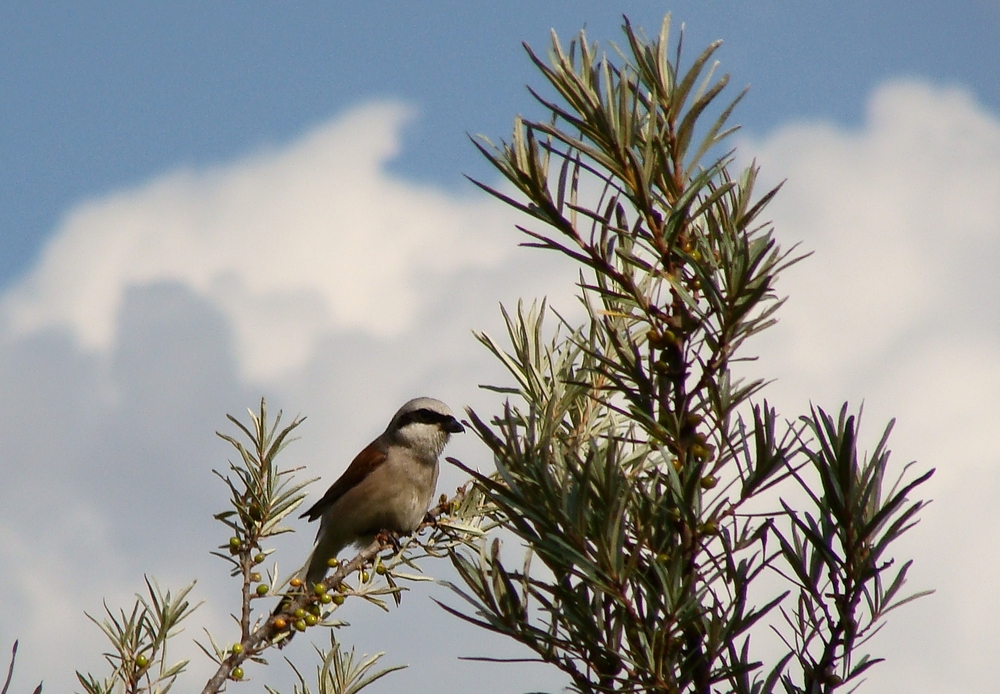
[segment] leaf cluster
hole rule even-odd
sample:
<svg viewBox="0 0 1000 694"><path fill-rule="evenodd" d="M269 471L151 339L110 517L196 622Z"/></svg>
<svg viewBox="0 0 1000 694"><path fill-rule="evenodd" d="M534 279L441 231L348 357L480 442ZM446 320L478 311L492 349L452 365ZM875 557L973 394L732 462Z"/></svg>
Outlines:
<svg viewBox="0 0 1000 694"><path fill-rule="evenodd" d="M355 652L353 648L349 651L343 650L331 631L330 638L330 648L325 650L314 647L321 663L317 666L316 679L317 685L316 694L354 694L388 674L405 668L405 665L397 665L372 672L375 665L385 654L380 652L372 656L364 656L361 662L355 662ZM296 667L289 661L299 681L293 688L293 694L314 694L312 690ZM279 694L276 690L269 687L264 688L271 694Z"/></svg>
<svg viewBox="0 0 1000 694"><path fill-rule="evenodd" d="M479 186L530 217L526 245L558 252L578 264L585 324L575 327L559 316L556 330L545 330L546 303L504 311L507 339L478 338L506 368L515 385L489 387L509 396L502 412L488 421L469 411L474 429L495 456L496 475L472 474L487 503L486 513L528 548L523 565L508 567L498 542L472 541L450 553L464 587L453 586L473 611L446 608L467 620L518 640L569 675L575 692L767 692L830 691L861 674L874 660L851 657L872 624L896 604L909 563L888 580L887 547L916 520L922 502L907 504L906 497L929 473L881 496L888 455L883 444L861 465L852 418L831 429L821 409L799 422L782 422L768 402L754 402L764 381L742 381L738 369L748 338L772 325L782 300L774 291L777 276L803 257L781 250L761 214L778 189L756 194L756 165L732 175L733 154L720 148L733 129L727 122L742 94L718 106L729 77L715 77L714 42L682 70L680 39L671 58L669 16L652 41L624 21L625 45L612 61L582 34L565 49L554 34L548 61L527 50L555 97L531 91L550 116L548 121L516 119L510 143L476 142L510 187ZM750 636L782 614L789 654L767 668L753 656ZM753 605L751 588L766 571L788 577L791 586ZM811 510L794 509L778 495L796 486L806 490Z"/></svg>
<svg viewBox="0 0 1000 694"><path fill-rule="evenodd" d="M228 489L230 509L214 515L225 526L229 539L211 553L227 562L239 586L239 612L231 616L238 628L234 639L218 639L206 631L207 643L195 642L218 667L201 691L208 694L225 690L230 684L248 678L243 666L248 662L266 666L265 650L286 644L293 633L316 625L330 629L349 626L334 613L346 600L357 597L388 611L388 596L398 605L408 582L430 580L417 563L422 559L446 556L453 546L484 535L491 526L483 514L484 499L479 490L466 485L450 498L443 495L423 525L410 538L379 538L352 558L337 563L321 584L306 587L292 577L281 578L276 563L265 571L263 562L276 551L269 546L275 537L293 530L282 523L304 500L303 488L314 480L300 481L294 476L301 468L283 468L277 458L294 439L291 435L304 419L300 417L281 427L281 413L270 420L264 399L256 411L250 411L248 424L229 416L239 435L218 434L239 453L226 474L215 472ZM106 607L108 618L97 623L114 648L106 656L113 673L105 680L77 673L87 694L165 693L187 665L187 660L168 667L164 662L167 641L178 633L177 624L193 610L186 599L194 584L173 596L148 579L149 599L140 596L130 612L115 613ZM322 663L317 671L317 693L353 694L399 667L378 671L371 669L382 654L356 662L353 652L342 651L331 634L331 649L318 651ZM295 692L312 692L296 668L299 683Z"/></svg>
<svg viewBox="0 0 1000 694"><path fill-rule="evenodd" d="M103 655L112 668L111 674L103 679L77 672L78 679L86 694L167 694L179 674L184 671L188 661L182 660L168 666L166 659L167 642L179 632L179 625L198 605L192 606L186 598L195 585L190 584L173 595L160 589L156 582L146 578L147 596L137 595L131 611L120 610L116 613L105 604L106 618L99 621L91 615L87 615L104 633L113 649Z"/></svg>
<svg viewBox="0 0 1000 694"><path fill-rule="evenodd" d="M894 559L887 556L890 545L917 523L917 515L926 502L908 500L909 493L932 476L933 470L905 482L906 465L890 489L884 489L889 459L888 438L894 422L890 422L872 453L860 459L856 442L860 416L848 415L846 405L836 419L817 407L803 420L813 434L814 445L802 450L819 485L795 475L811 501L811 510L796 509L781 501L790 527L778 535L785 574L798 593L794 606L781 610L789 629L788 636L779 632L800 666L802 677L797 684L790 675L783 678L787 692L801 693L820 691L856 680L869 668L882 660L855 652L879 631L887 612L934 591L923 591L903 597L899 595L913 560L896 567Z"/></svg>

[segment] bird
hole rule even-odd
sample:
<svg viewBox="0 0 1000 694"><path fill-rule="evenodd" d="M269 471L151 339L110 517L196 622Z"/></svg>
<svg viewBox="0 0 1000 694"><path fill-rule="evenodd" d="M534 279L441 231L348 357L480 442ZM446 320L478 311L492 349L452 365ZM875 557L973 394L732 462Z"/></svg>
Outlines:
<svg viewBox="0 0 1000 694"><path fill-rule="evenodd" d="M350 544L366 546L381 532L408 534L416 530L424 518L434 496L439 472L439 457L452 434L462 433L465 429L446 404L434 398L418 397L408 401L395 413L384 432L362 450L321 498L299 517L320 522L313 550L303 568L305 585L311 587L322 581L328 570L328 562Z"/></svg>

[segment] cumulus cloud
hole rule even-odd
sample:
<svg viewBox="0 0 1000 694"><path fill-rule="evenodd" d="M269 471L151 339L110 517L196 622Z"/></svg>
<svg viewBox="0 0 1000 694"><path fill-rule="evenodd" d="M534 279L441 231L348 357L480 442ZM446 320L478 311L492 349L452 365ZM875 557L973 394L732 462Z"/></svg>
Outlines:
<svg viewBox="0 0 1000 694"><path fill-rule="evenodd" d="M470 328L500 331L496 304L548 294L562 311L572 311L573 270L555 256L516 249L511 214L482 196L469 197L394 178L384 166L398 149L407 107L385 103L359 107L290 143L212 168L179 171L68 210L36 266L0 298L0 433L8 464L0 491L0 639L22 638L23 684L44 675L54 692L73 689L71 666L100 668L95 630L80 613L126 602L146 570L173 587L199 576L198 595L209 600L189 630L205 625L225 635L230 598L224 568L207 554L223 492L208 470L224 466L228 451L212 432L264 393L271 405L310 416L287 459L331 480L401 401L426 392L458 406L490 407L493 397L475 387L504 377L470 336ZM899 463L915 458L940 470L929 493L937 499L905 546L918 559L911 578L913 588L938 587L939 594L897 613L877 645L890 662L871 671L877 691L989 691L988 666L1000 643L998 610L988 578L997 572L995 531L998 447L989 436L1000 378L995 267L1000 252L1000 122L964 91L917 82L898 82L878 89L861 128L802 122L741 142L741 152L762 164L764 178L789 180L770 210L783 245L799 241L816 255L787 273L779 288L791 296L778 326L758 339L760 374L780 379L766 393L786 415L803 412L810 398L825 407L865 398L869 435L890 416L899 415L894 448ZM492 691L560 686L549 670L454 663L457 655L525 655L501 641L455 622L424 599L410 599L396 622L354 610L349 638L367 652L386 649L392 662L411 662L411 670L383 681L385 690L440 687L439 668L498 684ZM472 437L458 437L450 451L475 466L490 464ZM415 619L434 634L434 648L394 627ZM305 556L308 529L282 545L283 557ZM460 479L446 471L442 490Z"/></svg>
<svg viewBox="0 0 1000 694"><path fill-rule="evenodd" d="M228 582L222 565L207 554L213 542L225 540L211 516L224 502L224 491L210 471L224 468L228 449L213 435L227 412L239 415L264 393L272 407L308 415L302 439L285 455L329 481L345 467L352 454L385 426L386 416L408 397L430 393L459 407L486 402L475 386L499 376L469 330L498 327L497 302L547 294L571 294L573 274L549 256L517 250L511 213L481 194L457 194L394 178L385 171L410 110L397 103L361 106L290 143L218 167L177 171L101 199L82 202L67 212L35 267L0 298L0 436L10 463L0 490L0 582L7 598L0 605L0 638L22 638L20 678L48 671L46 689L72 690L72 667L101 669L96 633L82 611L100 615L102 597L111 605L126 605L147 571L172 587L200 577L196 594L209 599L191 624L227 633ZM370 613L351 635L412 662L424 656L403 634L386 643L373 631ZM284 542L283 566L306 554L311 527ZM451 449L473 465L483 463L483 452L467 436ZM61 652L62 669L44 667L52 651ZM208 667L204 658L187 648L199 672ZM445 471L441 489L458 482L456 472ZM414 668L410 678L430 678L434 671Z"/></svg>
<svg viewBox="0 0 1000 694"><path fill-rule="evenodd" d="M904 546L917 560L910 579L913 590L937 587L937 594L895 614L876 647L889 655L889 662L871 671L871 688L878 691L967 692L993 689L990 673L1000 641L1000 614L992 578L1000 567L992 518L997 515L1000 449L991 433L1000 413L996 393L1000 371L1000 332L996 321L1000 280L995 269L1000 252L1000 119L983 108L966 89L901 80L881 87L872 95L864 124L856 129L821 123L789 124L764 137L744 139L741 154L758 159L766 184L788 179L769 211L781 238L816 254L788 272L778 288L789 297L778 325L756 344L763 358L755 369L778 380L767 393L789 416L805 411L809 401L833 409L845 400L865 405L865 419L872 442L890 417L899 417L892 441L897 465L918 458L922 467L939 469L924 493L936 499Z"/></svg>
<svg viewBox="0 0 1000 694"><path fill-rule="evenodd" d="M384 164L398 151L401 125L412 115L410 109L397 103L364 106L321 126L288 145L205 170L174 171L141 186L87 202L70 211L34 269L4 297L1 309L15 335L22 336L45 328L62 327L88 348L108 351L115 340L120 310L129 287L164 281L182 283L224 313L233 326L240 365L245 377L269 379L302 367L323 334L350 328L389 338L406 332L456 271L495 266L509 252L492 231L510 221L501 208L480 196L461 198L385 175Z"/></svg>

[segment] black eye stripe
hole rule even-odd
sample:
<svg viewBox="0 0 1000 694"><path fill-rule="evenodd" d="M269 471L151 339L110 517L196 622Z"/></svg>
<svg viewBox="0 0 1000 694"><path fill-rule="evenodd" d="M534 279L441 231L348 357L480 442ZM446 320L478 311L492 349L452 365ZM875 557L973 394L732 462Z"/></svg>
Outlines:
<svg viewBox="0 0 1000 694"><path fill-rule="evenodd" d="M425 408L421 408L404 414L399 417L398 425L400 428L412 423L437 424L443 424L454 418L449 415L444 414Z"/></svg>

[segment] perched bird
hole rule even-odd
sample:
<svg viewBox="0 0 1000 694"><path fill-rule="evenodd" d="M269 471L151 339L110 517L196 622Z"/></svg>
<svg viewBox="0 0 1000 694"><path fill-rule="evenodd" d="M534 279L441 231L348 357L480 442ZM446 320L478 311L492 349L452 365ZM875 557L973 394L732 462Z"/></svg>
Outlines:
<svg viewBox="0 0 1000 694"><path fill-rule="evenodd" d="M451 435L465 430L446 404L433 398L422 397L408 401L395 414L384 432L357 455L343 474L316 503L302 515L312 521L320 519L315 546L305 567L304 582L310 587L324 579L328 569L328 561L350 544L367 545L381 530L405 534L414 531L422 521L434 496L439 470L438 459Z"/></svg>

